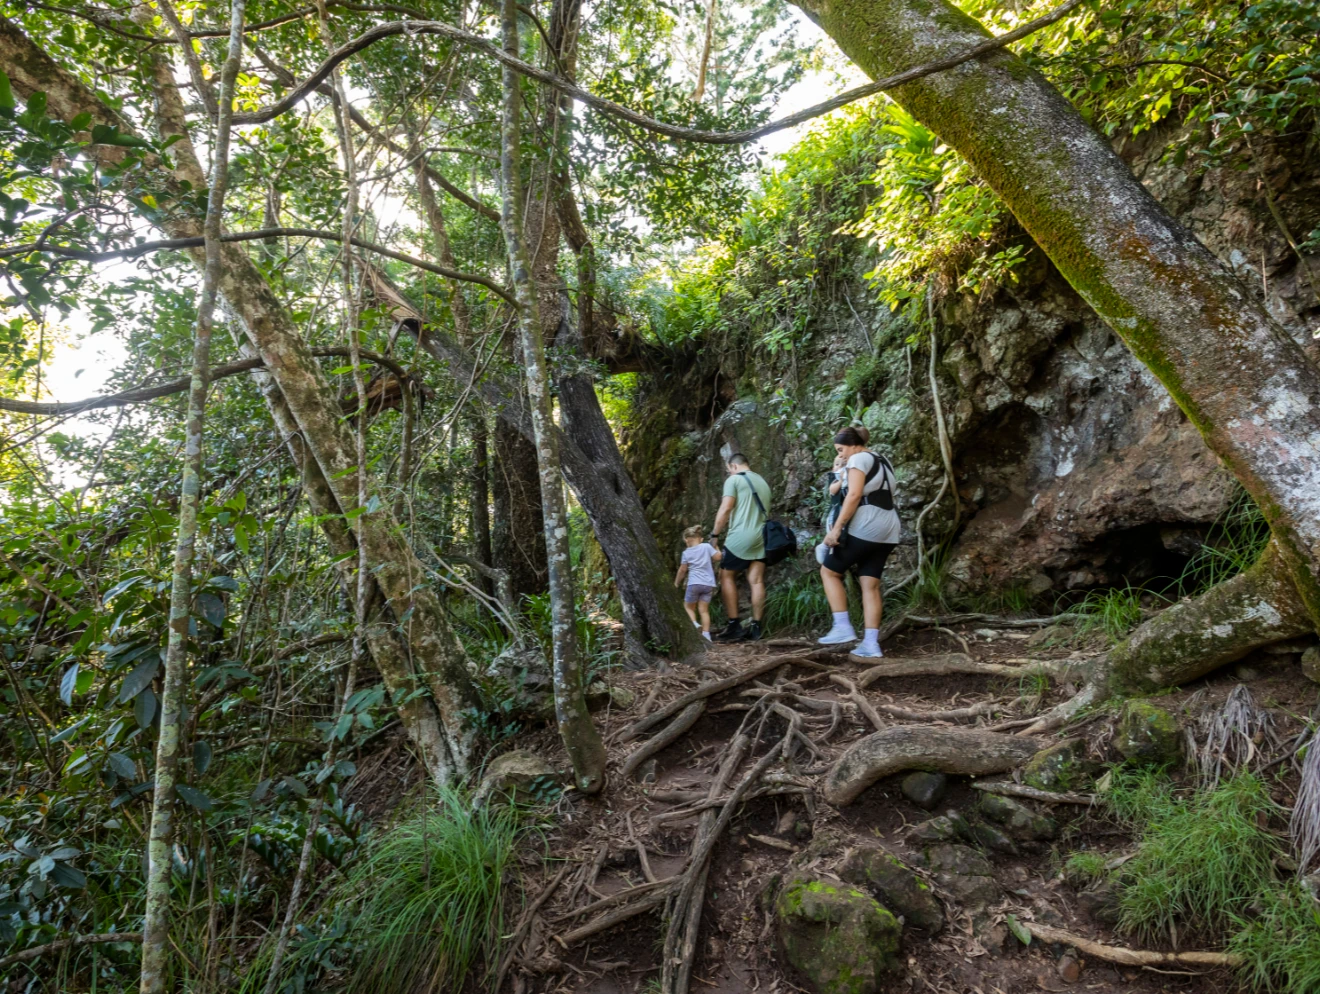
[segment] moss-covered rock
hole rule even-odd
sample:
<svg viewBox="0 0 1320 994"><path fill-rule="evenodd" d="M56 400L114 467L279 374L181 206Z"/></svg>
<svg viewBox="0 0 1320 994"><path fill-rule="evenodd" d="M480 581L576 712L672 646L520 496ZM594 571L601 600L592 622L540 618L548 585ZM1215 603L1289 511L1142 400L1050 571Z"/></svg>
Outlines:
<svg viewBox="0 0 1320 994"><path fill-rule="evenodd" d="M850 851L838 872L844 880L867 890L889 910L901 916L905 924L922 929L932 934L939 932L944 927L945 919L943 909L925 880L891 853L878 846L860 846Z"/></svg>
<svg viewBox="0 0 1320 994"><path fill-rule="evenodd" d="M1309 680L1315 683L1320 683L1320 646L1313 645L1305 649L1301 655L1301 665L1304 676Z"/></svg>
<svg viewBox="0 0 1320 994"><path fill-rule="evenodd" d="M1026 805L1006 797L994 794L987 794L981 801L981 811L984 816L1000 824L1014 838L1025 841L1037 841L1053 839L1057 834L1057 825L1052 818L1039 814Z"/></svg>
<svg viewBox="0 0 1320 994"><path fill-rule="evenodd" d="M1039 753L1028 762L1023 769L1023 779L1028 785L1049 791L1071 791L1083 788L1093 780L1099 769L1099 765L1087 759L1087 745L1083 738L1071 738Z"/></svg>
<svg viewBox="0 0 1320 994"><path fill-rule="evenodd" d="M1178 761L1182 755L1183 735L1178 720L1172 713L1145 700L1131 700L1125 703L1114 742L1117 749L1128 761L1141 765L1155 766L1166 765Z"/></svg>
<svg viewBox="0 0 1320 994"><path fill-rule="evenodd" d="M901 927L895 916L870 896L857 888L808 874L795 874L785 881L774 903L777 935L786 959L818 994L875 994L885 973L898 969Z"/></svg>

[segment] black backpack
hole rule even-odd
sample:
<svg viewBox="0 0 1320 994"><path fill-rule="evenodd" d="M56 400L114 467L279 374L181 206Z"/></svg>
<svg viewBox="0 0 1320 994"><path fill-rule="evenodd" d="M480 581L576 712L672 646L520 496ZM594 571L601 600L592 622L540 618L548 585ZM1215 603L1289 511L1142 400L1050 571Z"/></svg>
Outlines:
<svg viewBox="0 0 1320 994"><path fill-rule="evenodd" d="M774 565L797 553L798 543L796 535L791 528L781 522L768 518L768 513L754 487L746 477L746 473L739 473L747 483L752 496L761 512L767 519L763 526L763 537L766 566Z"/></svg>

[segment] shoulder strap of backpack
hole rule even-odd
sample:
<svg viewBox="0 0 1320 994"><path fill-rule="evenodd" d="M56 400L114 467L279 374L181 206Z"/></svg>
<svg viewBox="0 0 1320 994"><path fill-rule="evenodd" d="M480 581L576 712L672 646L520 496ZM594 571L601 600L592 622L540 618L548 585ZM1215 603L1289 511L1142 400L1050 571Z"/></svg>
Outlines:
<svg viewBox="0 0 1320 994"><path fill-rule="evenodd" d="M747 477L746 472L739 472L737 475L743 478L749 489L754 500L763 516L768 517L768 513L765 507L759 497L754 486Z"/></svg>

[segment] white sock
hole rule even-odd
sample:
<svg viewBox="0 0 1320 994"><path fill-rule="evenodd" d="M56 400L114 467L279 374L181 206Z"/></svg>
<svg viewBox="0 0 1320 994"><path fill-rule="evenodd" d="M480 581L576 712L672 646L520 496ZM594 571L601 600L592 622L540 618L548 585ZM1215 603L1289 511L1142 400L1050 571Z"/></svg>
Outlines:
<svg viewBox="0 0 1320 994"><path fill-rule="evenodd" d="M694 627L695 627L699 629L702 627L700 622L696 621L693 621Z"/></svg>
<svg viewBox="0 0 1320 994"><path fill-rule="evenodd" d="M851 622L849 612L845 610L840 612L833 612L833 626L836 628L847 628L851 627Z"/></svg>
<svg viewBox="0 0 1320 994"><path fill-rule="evenodd" d="M878 634L878 629L873 629L869 628L864 630L864 637L862 642L862 646L879 649Z"/></svg>

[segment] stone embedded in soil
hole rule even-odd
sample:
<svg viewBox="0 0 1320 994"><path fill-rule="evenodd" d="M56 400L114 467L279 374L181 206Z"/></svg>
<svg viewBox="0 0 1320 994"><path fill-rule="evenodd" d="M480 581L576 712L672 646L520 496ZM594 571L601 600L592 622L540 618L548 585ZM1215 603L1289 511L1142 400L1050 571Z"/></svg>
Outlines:
<svg viewBox="0 0 1320 994"><path fill-rule="evenodd" d="M850 850L838 872L842 879L869 891L887 909L903 918L905 924L935 934L943 928L945 921L943 910L928 884L914 871L905 865L895 856L881 847L866 845Z"/></svg>
<svg viewBox="0 0 1320 994"><path fill-rule="evenodd" d="M1129 700L1124 707L1114 742L1116 749L1130 762L1142 765L1158 766L1175 762L1181 757L1183 742L1182 729L1173 714L1144 700Z"/></svg>
<svg viewBox="0 0 1320 994"><path fill-rule="evenodd" d="M981 812L988 818L999 824L1014 838L1024 841L1038 841L1054 839L1057 834L1057 825L1052 818L1037 813L1024 804L1010 798L988 793L981 801Z"/></svg>
<svg viewBox="0 0 1320 994"><path fill-rule="evenodd" d="M924 810L933 810L946 795L949 778L944 774L923 772L910 773L902 782L901 789L907 799Z"/></svg>
<svg viewBox="0 0 1320 994"><path fill-rule="evenodd" d="M537 780L556 779L556 772L545 759L530 750L516 749L499 755L487 765L473 800L479 807L489 802L511 801L521 792L529 792Z"/></svg>
<svg viewBox="0 0 1320 994"><path fill-rule="evenodd" d="M909 842L917 842L932 843L953 841L961 836L957 825L950 817L941 815L915 824L907 830L906 837Z"/></svg>
<svg viewBox="0 0 1320 994"><path fill-rule="evenodd" d="M1313 645L1303 651L1301 657L1301 666L1304 676L1309 680L1315 683L1320 683L1320 646Z"/></svg>
<svg viewBox="0 0 1320 994"><path fill-rule="evenodd" d="M1059 960L1056 967L1059 977L1067 983L1075 983L1081 976L1081 964L1077 957L1069 953L1065 953Z"/></svg>
<svg viewBox="0 0 1320 994"><path fill-rule="evenodd" d="M993 878L993 869L983 855L966 846L952 844L932 845L916 862L931 871L937 884L953 898L961 908L975 917L1000 897L1000 887Z"/></svg>
<svg viewBox="0 0 1320 994"><path fill-rule="evenodd" d="M785 881L774 903L778 939L786 959L818 994L876 994L885 974L898 969L901 927L894 915L862 890L808 874L796 874Z"/></svg>
<svg viewBox="0 0 1320 994"><path fill-rule="evenodd" d="M1066 792L1080 789L1090 784L1098 769L1098 765L1086 758L1087 745L1083 738L1070 738L1038 753L1023 768L1023 779L1028 785L1045 790Z"/></svg>
<svg viewBox="0 0 1320 994"><path fill-rule="evenodd" d="M971 823L969 833L971 841L980 846L993 851L1010 855L1016 855L1018 851L1014 842L1002 829L986 822L978 821Z"/></svg>
<svg viewBox="0 0 1320 994"><path fill-rule="evenodd" d="M1079 894L1077 901L1078 907L1099 923L1107 925L1117 924L1120 914L1118 889L1115 881L1108 879L1102 879Z"/></svg>

